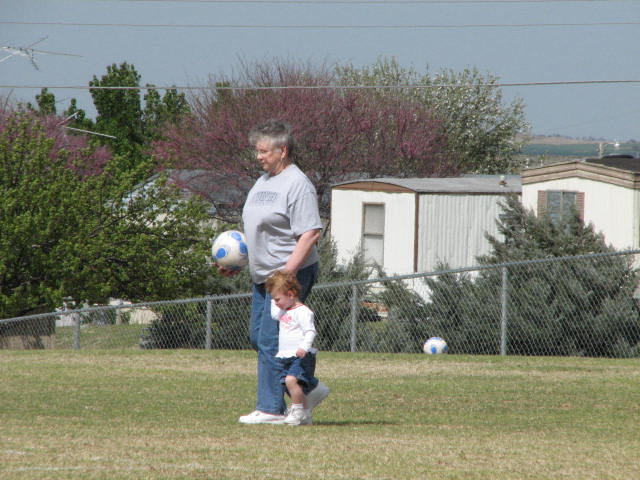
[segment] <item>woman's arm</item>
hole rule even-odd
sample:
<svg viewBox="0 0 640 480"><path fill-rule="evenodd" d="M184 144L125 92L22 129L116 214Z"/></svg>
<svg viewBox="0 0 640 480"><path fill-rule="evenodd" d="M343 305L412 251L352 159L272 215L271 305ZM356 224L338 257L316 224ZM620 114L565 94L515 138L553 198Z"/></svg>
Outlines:
<svg viewBox="0 0 640 480"><path fill-rule="evenodd" d="M311 251L316 242L320 239L321 233L321 229L313 229L315 230L310 230L302 234L298 239L294 250L288 260L284 268L284 270L294 273L298 271Z"/></svg>

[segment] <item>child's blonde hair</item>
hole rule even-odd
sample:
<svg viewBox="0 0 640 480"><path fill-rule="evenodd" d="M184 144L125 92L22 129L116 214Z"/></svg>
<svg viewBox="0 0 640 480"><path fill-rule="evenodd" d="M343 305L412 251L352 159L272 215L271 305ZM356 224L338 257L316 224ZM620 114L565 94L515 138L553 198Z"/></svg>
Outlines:
<svg viewBox="0 0 640 480"><path fill-rule="evenodd" d="M282 271L277 271L265 282L265 288L270 294L277 293L284 293L292 291L297 298L300 295L301 287L296 277L296 275L290 272Z"/></svg>

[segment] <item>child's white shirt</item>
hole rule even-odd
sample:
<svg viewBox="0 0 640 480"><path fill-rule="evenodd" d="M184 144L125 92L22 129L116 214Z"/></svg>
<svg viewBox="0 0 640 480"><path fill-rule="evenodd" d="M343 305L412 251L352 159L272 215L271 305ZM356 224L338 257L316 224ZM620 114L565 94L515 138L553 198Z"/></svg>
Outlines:
<svg viewBox="0 0 640 480"><path fill-rule="evenodd" d="M316 353L316 349L312 349L312 345L316 335L316 331L314 323L314 315L313 311L303 304L287 310L283 310L277 307L273 299L271 302L271 314L273 319L280 322L279 333L279 350L276 356L282 358L294 357L299 347L308 352Z"/></svg>

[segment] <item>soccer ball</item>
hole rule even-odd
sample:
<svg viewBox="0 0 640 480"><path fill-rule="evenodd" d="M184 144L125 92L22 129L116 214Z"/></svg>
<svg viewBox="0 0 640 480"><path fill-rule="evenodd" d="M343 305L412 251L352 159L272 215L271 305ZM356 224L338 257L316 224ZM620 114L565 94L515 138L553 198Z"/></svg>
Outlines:
<svg viewBox="0 0 640 480"><path fill-rule="evenodd" d="M219 265L227 269L234 270L238 270L245 266L248 262L248 249L245 236L242 232L234 230L230 230L222 233L215 238L212 245L212 255L215 262Z"/></svg>
<svg viewBox="0 0 640 480"><path fill-rule="evenodd" d="M442 338L438 337L431 337L424 343L423 348L424 353L429 354L438 354L447 353L448 349L448 345Z"/></svg>

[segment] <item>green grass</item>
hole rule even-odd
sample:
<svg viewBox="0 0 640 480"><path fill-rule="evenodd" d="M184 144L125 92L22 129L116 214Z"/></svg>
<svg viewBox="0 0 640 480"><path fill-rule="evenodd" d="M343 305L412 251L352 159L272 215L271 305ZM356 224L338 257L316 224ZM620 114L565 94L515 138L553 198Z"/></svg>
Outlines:
<svg viewBox="0 0 640 480"><path fill-rule="evenodd" d="M318 374L332 389L331 395L314 413L314 426L238 425L237 417L254 409L255 359L254 352L97 350L93 351L0 351L0 479L455 479L640 479L640 401L640 361L611 359L492 357L320 353Z"/></svg>
<svg viewBox="0 0 640 480"><path fill-rule="evenodd" d="M104 348L120 349L135 348L139 348L141 332L145 325L133 324L131 325L83 325L80 329L80 338L79 340L81 349ZM55 344L55 348L60 349L71 349L74 345L74 327L56 327Z"/></svg>

